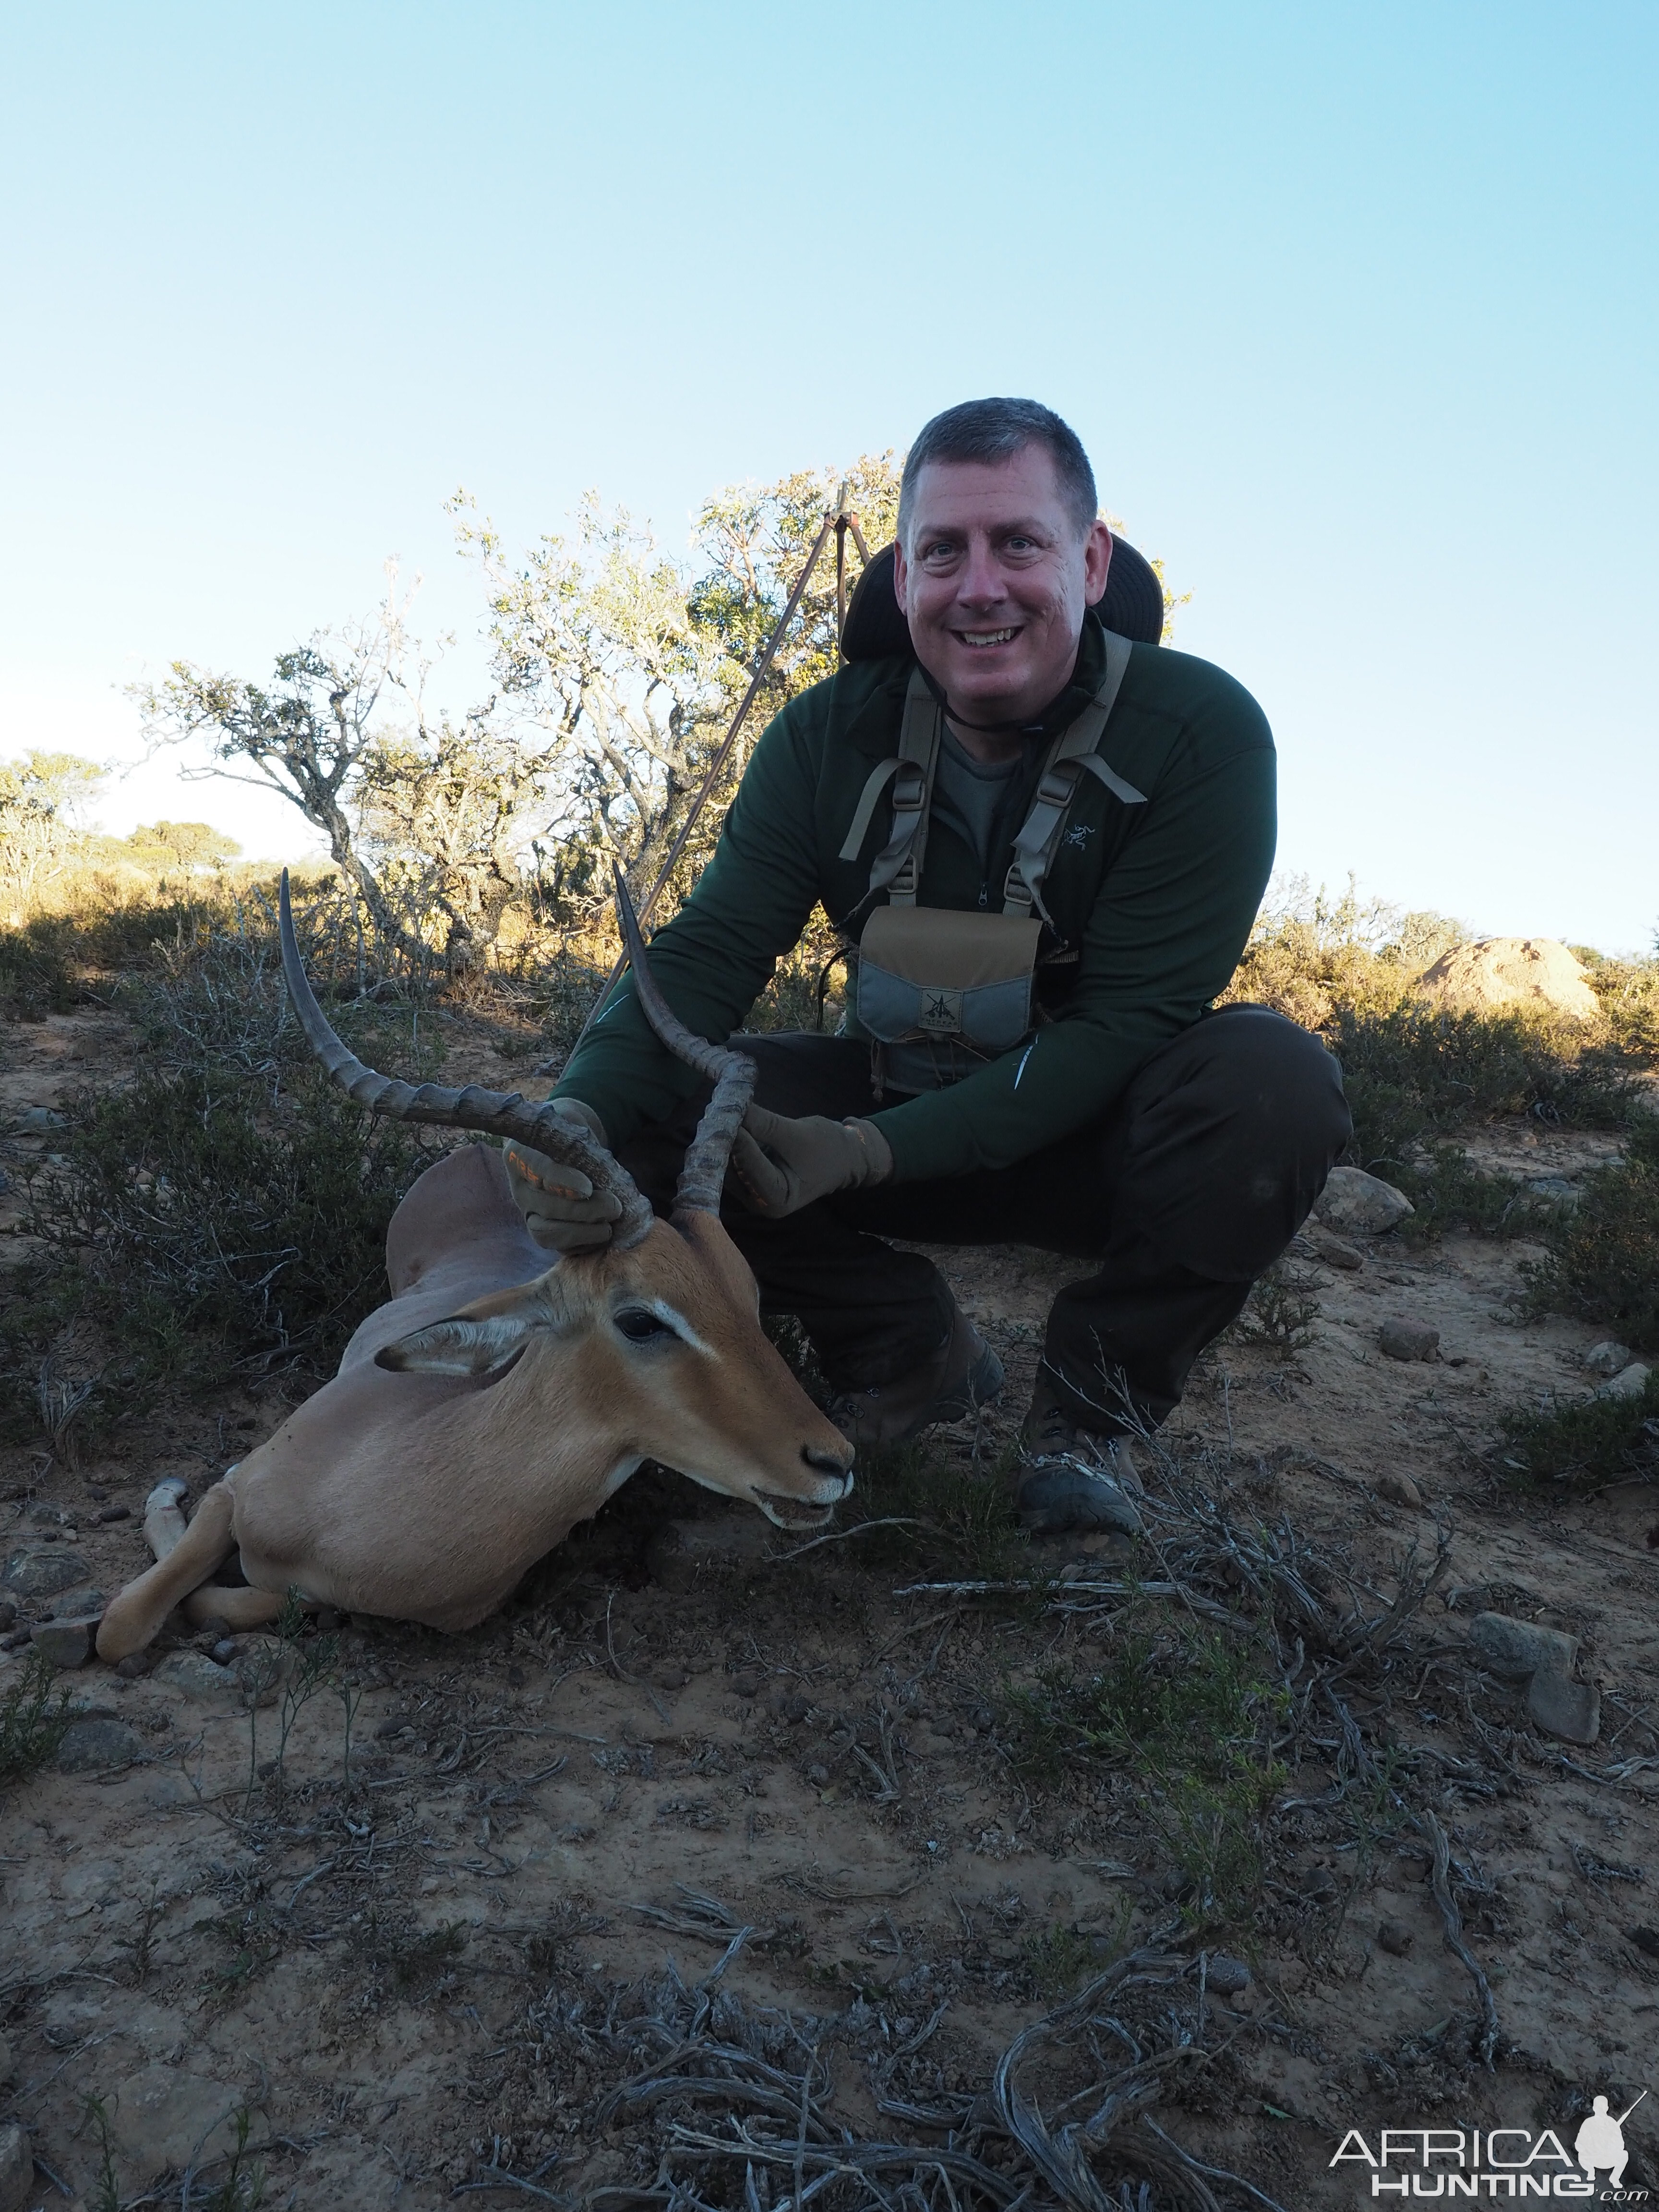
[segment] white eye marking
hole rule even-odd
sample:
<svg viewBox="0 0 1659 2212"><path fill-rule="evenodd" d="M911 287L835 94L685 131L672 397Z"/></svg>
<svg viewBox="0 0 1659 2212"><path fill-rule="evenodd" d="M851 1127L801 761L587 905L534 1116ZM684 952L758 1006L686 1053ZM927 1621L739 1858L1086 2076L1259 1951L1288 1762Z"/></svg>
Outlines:
<svg viewBox="0 0 1659 2212"><path fill-rule="evenodd" d="M649 1325L654 1322L659 1330L672 1334L710 1360L717 1356L678 1310L659 1298L634 1298L619 1307L612 1315L613 1324L626 1339L636 1343L647 1342L654 1333Z"/></svg>

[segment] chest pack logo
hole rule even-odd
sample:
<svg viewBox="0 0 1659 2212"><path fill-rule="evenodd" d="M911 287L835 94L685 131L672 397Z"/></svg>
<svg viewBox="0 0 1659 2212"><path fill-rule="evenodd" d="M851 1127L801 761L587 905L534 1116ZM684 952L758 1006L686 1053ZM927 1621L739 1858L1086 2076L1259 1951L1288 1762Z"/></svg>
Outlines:
<svg viewBox="0 0 1659 2212"><path fill-rule="evenodd" d="M1370 2138L1358 2129L1349 2129L1329 2162L1329 2167L1358 2166L1369 2180L1368 2196L1376 2201L1547 2200L1637 2204L1650 2202L1650 2190L1626 2181L1630 2155L1623 2125L1647 2094L1645 2088L1622 2113L1613 2114L1608 2096L1598 2094L1573 2137L1571 2154L1556 2130L1385 2128Z"/></svg>

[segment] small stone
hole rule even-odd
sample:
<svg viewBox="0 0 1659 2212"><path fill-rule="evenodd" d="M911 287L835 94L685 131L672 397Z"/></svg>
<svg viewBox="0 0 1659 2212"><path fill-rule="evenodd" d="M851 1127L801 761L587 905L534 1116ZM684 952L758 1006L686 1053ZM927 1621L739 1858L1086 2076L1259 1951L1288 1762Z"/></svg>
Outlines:
<svg viewBox="0 0 1659 2212"><path fill-rule="evenodd" d="M1304 1237L1316 1258L1338 1269L1352 1272L1363 1269L1366 1257L1361 1249L1319 1224L1314 1222L1304 1229Z"/></svg>
<svg viewBox="0 0 1659 2212"><path fill-rule="evenodd" d="M104 1593L89 1585L62 1593L49 1601L46 1617L55 1620L76 1620L90 1617L100 1617L107 1601Z"/></svg>
<svg viewBox="0 0 1659 2212"><path fill-rule="evenodd" d="M31 1547L15 1551L8 1557L3 1570L0 1570L0 1585L18 1598L39 1598L54 1595L86 1583L90 1573L86 1562L72 1551L39 1551Z"/></svg>
<svg viewBox="0 0 1659 2212"><path fill-rule="evenodd" d="M67 1126L64 1116L52 1109L40 1106L33 1106L22 1109L14 1121L12 1126L16 1133L44 1136L61 1130Z"/></svg>
<svg viewBox="0 0 1659 2212"><path fill-rule="evenodd" d="M1493 1673L1516 1680L1523 1679L1540 1671L1565 1678L1569 1675L1577 1649L1577 1639L1562 1632L1491 1612L1477 1614L1471 1623L1471 1639L1480 1661Z"/></svg>
<svg viewBox="0 0 1659 2212"><path fill-rule="evenodd" d="M740 1698L750 1701L758 1695L761 1686L760 1678L751 1672L744 1671L733 1675L732 1685L732 1692Z"/></svg>
<svg viewBox="0 0 1659 2212"><path fill-rule="evenodd" d="M227 1636L215 1643L208 1655L217 1663L228 1667L240 1656L240 1646L234 1638Z"/></svg>
<svg viewBox="0 0 1659 2212"><path fill-rule="evenodd" d="M197 1650L183 1650L169 1653L152 1669L152 1681L178 1692L192 1703L237 1708L242 1705L241 1686L236 1674Z"/></svg>
<svg viewBox="0 0 1659 2212"><path fill-rule="evenodd" d="M56 1620L37 1626L30 1634L33 1650L52 1667L64 1670L82 1668L91 1656L100 1616L95 1614L80 1619Z"/></svg>
<svg viewBox="0 0 1659 2212"><path fill-rule="evenodd" d="M1379 1347L1387 1357L1407 1362L1431 1360L1436 1355L1439 1342L1439 1331L1430 1324L1407 1317L1395 1316L1384 1321L1379 1332Z"/></svg>
<svg viewBox="0 0 1659 2212"><path fill-rule="evenodd" d="M806 1779L814 1786L820 1789L826 1787L830 1780L830 1770L821 1762L811 1762L805 1769Z"/></svg>
<svg viewBox="0 0 1659 2212"><path fill-rule="evenodd" d="M1629 1346L1614 1340L1604 1340L1594 1346L1584 1356L1583 1364L1587 1371L1605 1377L1615 1376L1632 1364L1633 1355Z"/></svg>
<svg viewBox="0 0 1659 2212"><path fill-rule="evenodd" d="M1393 1955L1403 1957L1410 1952L1414 1942L1414 1932L1403 1922L1391 1917L1382 1919L1378 1927L1377 1939L1382 1949Z"/></svg>
<svg viewBox="0 0 1659 2212"><path fill-rule="evenodd" d="M690 1680L690 1673L683 1665L671 1663L657 1668L654 1678L657 1687L672 1691L684 1687Z"/></svg>
<svg viewBox="0 0 1659 2212"><path fill-rule="evenodd" d="M1375 1486L1376 1494L1385 1501L1414 1510L1423 1510L1424 1502L1421 1492L1412 1478L1399 1471L1389 1471L1379 1476Z"/></svg>
<svg viewBox="0 0 1659 2212"><path fill-rule="evenodd" d="M1218 1953L1210 1954L1206 1966L1206 1987L1223 1996L1233 1996L1242 1992L1251 1985L1253 1977L1248 1963L1226 1954Z"/></svg>
<svg viewBox="0 0 1659 2212"><path fill-rule="evenodd" d="M114 1671L118 1677L129 1681L142 1679L149 1675L155 1662L155 1654L145 1649L131 1654L117 1663Z"/></svg>
<svg viewBox="0 0 1659 2212"><path fill-rule="evenodd" d="M1316 1866L1308 1869L1302 1877L1300 1887L1303 1894L1313 1902L1322 1902L1334 1896L1337 1889L1336 1880L1328 1869Z"/></svg>
<svg viewBox="0 0 1659 2212"><path fill-rule="evenodd" d="M1541 1669L1532 1676L1527 1696L1527 1711L1534 1725L1548 1735L1581 1746L1593 1745L1599 1738L1601 1714L1600 1692L1596 1687L1575 1682L1565 1673Z"/></svg>
<svg viewBox="0 0 1659 2212"><path fill-rule="evenodd" d="M0 2128L0 2212L25 2212L33 2201L33 2159L30 2139L21 2125L13 2123Z"/></svg>
<svg viewBox="0 0 1659 2212"><path fill-rule="evenodd" d="M59 1770L66 1773L94 1772L130 1766L143 1756L143 1744L136 1732L124 1723L112 1718L89 1718L74 1722L65 1732L56 1758Z"/></svg>
<svg viewBox="0 0 1659 2212"><path fill-rule="evenodd" d="M113 1524L129 1520L131 1516L131 1508L125 1504L116 1504L104 1506L93 1517L101 1524Z"/></svg>
<svg viewBox="0 0 1659 2212"><path fill-rule="evenodd" d="M198 1648L211 1652L216 1646L231 1637L230 1624L221 1616L210 1615L195 1624L195 1642Z"/></svg>
<svg viewBox="0 0 1659 2212"><path fill-rule="evenodd" d="M1322 1226L1343 1236L1384 1234L1415 1212L1411 1201L1400 1189L1356 1168L1339 1167L1332 1170L1321 1195L1316 1201L1312 1212Z"/></svg>
<svg viewBox="0 0 1659 2212"><path fill-rule="evenodd" d="M1650 1379L1650 1369L1645 1364L1638 1362L1629 1364L1610 1380L1601 1384L1595 1395L1599 1400L1626 1400L1640 1398Z"/></svg>

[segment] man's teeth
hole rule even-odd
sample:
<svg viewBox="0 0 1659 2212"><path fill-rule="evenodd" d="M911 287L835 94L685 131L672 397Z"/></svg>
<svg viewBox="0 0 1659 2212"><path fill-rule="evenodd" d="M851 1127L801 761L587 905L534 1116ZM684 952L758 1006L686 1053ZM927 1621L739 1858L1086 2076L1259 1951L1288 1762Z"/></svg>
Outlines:
<svg viewBox="0 0 1659 2212"><path fill-rule="evenodd" d="M1011 641L1016 633L1015 627L1007 627L997 630L978 633L960 632L964 642L972 647L979 647L994 646Z"/></svg>

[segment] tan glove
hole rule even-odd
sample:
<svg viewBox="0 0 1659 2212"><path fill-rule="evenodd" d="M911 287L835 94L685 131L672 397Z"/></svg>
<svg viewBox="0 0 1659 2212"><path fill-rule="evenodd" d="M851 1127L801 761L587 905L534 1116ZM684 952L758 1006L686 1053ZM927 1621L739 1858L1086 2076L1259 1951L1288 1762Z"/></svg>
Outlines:
<svg viewBox="0 0 1659 2212"><path fill-rule="evenodd" d="M504 1143L504 1158L512 1193L533 1240L544 1249L568 1254L600 1248L611 1242L611 1225L621 1213L621 1202L612 1194L595 1192L592 1180L575 1168L510 1139ZM554 1102L555 1111L580 1124L603 1145L608 1143L603 1124L595 1112L577 1100L562 1099Z"/></svg>
<svg viewBox="0 0 1659 2212"><path fill-rule="evenodd" d="M734 1143L730 1162L740 1196L750 1209L769 1218L784 1218L835 1192L879 1182L890 1176L893 1163L890 1146L871 1121L855 1119L838 1121L822 1116L787 1117L750 1105Z"/></svg>

